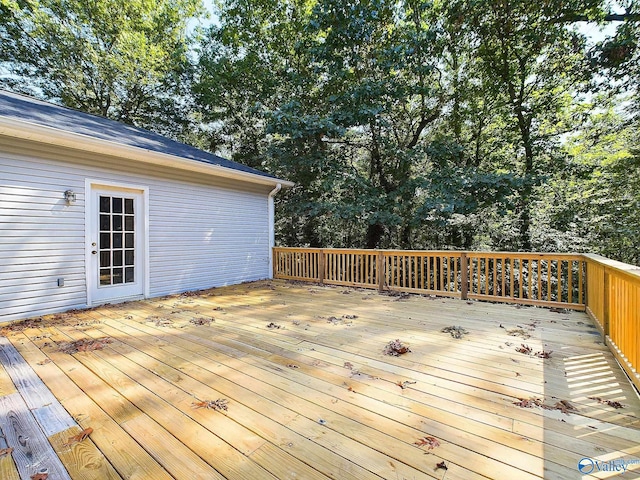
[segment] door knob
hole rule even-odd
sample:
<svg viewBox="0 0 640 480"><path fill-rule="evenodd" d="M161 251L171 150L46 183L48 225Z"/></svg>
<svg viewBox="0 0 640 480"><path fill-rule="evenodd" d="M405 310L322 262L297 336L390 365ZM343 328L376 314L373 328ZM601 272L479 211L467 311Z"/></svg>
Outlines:
<svg viewBox="0 0 640 480"><path fill-rule="evenodd" d="M94 249L91 253L95 255L96 253L97 255L97 251L95 250Z"/></svg>

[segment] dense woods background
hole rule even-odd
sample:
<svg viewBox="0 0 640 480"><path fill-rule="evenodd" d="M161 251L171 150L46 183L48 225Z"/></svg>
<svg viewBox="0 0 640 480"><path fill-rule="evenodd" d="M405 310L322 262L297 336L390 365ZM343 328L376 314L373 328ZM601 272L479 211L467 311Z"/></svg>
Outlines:
<svg viewBox="0 0 640 480"><path fill-rule="evenodd" d="M277 196L277 242L289 246L310 246L567 251L589 251L640 265L640 49L640 5L634 0L611 3L593 0L402 0L220 0L209 13L199 0L0 0L0 86L144 127L297 182L294 188Z"/></svg>

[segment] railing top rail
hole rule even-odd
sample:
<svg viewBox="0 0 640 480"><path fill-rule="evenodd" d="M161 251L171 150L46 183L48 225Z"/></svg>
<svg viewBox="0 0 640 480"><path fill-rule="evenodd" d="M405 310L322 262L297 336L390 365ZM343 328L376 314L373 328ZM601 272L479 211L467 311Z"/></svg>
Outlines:
<svg viewBox="0 0 640 480"><path fill-rule="evenodd" d="M299 247L273 247L277 250L284 251L291 251L312 252L323 251L327 253L339 253L374 254L380 251L397 255L437 255L460 256L462 253L469 257L516 258L530 258L551 259L574 260L583 260L586 255L575 253L541 252L516 252L494 251L474 251L452 250L413 250L391 249L361 249L339 248Z"/></svg>
<svg viewBox="0 0 640 480"><path fill-rule="evenodd" d="M595 254L584 254L583 256L587 259L593 262L601 265L611 270L613 270L628 277L634 281L640 282L640 267L613 260L603 256Z"/></svg>
<svg viewBox="0 0 640 480"><path fill-rule="evenodd" d="M572 260L584 260L584 255L580 254L572 253L540 252L511 252L479 251L470 251L466 252L466 255L471 258L479 257L502 258L533 259L537 258L542 260L549 259Z"/></svg>
<svg viewBox="0 0 640 480"><path fill-rule="evenodd" d="M424 256L433 255L459 256L466 252L455 250L413 250L391 249L383 249L382 252L389 253L397 255L426 255Z"/></svg>

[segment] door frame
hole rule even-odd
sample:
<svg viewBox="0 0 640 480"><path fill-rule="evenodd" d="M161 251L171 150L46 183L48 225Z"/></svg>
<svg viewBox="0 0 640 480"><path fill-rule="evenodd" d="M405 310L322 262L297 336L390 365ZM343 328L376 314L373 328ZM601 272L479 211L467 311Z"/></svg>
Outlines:
<svg viewBox="0 0 640 480"><path fill-rule="evenodd" d="M97 230L95 223L97 219L97 207L93 194L93 190L111 190L115 192L129 192L141 195L142 205L141 213L143 217L141 221L142 229L142 241L141 268L142 298L148 298L150 285L149 262L149 187L146 186L85 178L85 187L85 274L87 305L92 306L109 302L109 300L95 300L92 293L97 287L97 275L92 268L93 256L91 252L95 247L91 247L92 242L97 242L96 234ZM124 299L117 298L112 301L119 301ZM136 294L132 299L139 298Z"/></svg>

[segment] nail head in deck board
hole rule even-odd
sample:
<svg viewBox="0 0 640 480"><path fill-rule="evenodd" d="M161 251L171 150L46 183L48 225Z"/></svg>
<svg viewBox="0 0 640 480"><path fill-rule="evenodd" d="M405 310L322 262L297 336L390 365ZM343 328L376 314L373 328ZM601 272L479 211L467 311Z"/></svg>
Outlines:
<svg viewBox="0 0 640 480"><path fill-rule="evenodd" d="M26 362L6 337L0 337L0 363L3 365L32 414L40 425L44 433L47 437L77 425L74 421L33 370Z"/></svg>
<svg viewBox="0 0 640 480"><path fill-rule="evenodd" d="M46 471L52 479L61 480L72 480L47 439L42 432L35 419L31 414L26 404L18 392L0 398L0 411L2 415L0 419L0 426L5 434L8 445L14 448L12 454L18 470L22 479L29 479L31 475Z"/></svg>

